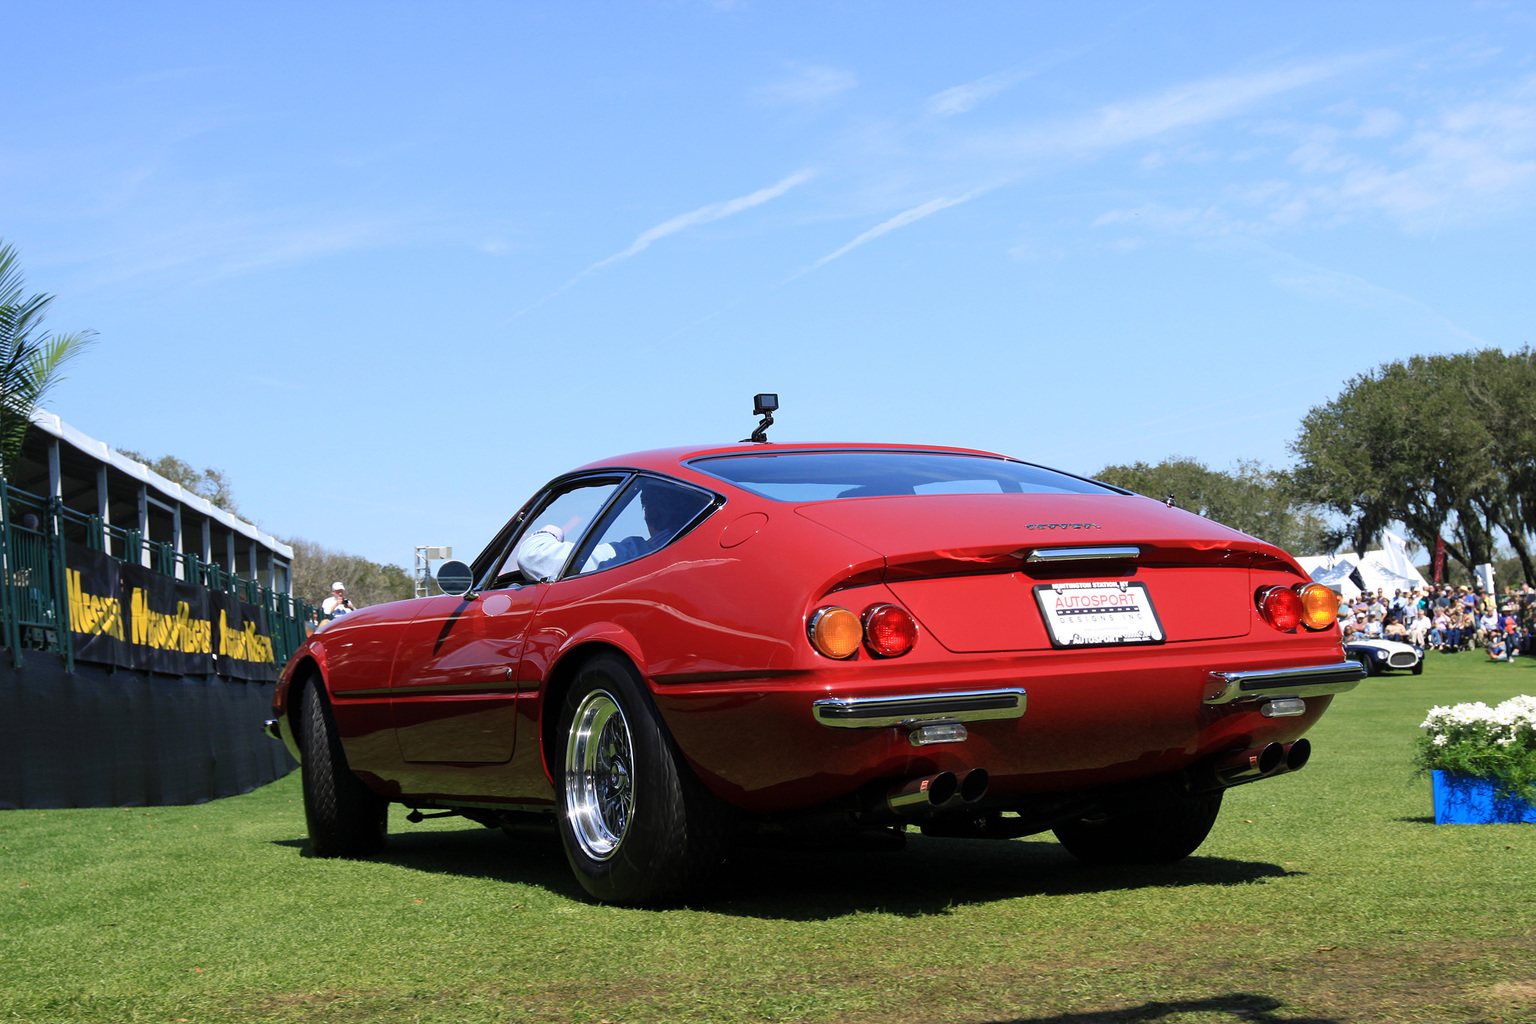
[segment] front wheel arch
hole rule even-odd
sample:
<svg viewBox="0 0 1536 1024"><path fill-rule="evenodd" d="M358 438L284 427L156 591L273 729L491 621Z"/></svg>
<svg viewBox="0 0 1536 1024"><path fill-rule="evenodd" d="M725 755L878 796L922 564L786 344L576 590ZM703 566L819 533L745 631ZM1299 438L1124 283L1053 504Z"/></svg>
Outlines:
<svg viewBox="0 0 1536 1024"><path fill-rule="evenodd" d="M312 855L320 857L354 857L371 855L383 849L387 832L388 800L372 791L351 772L322 678L317 674L308 677L299 694L303 710L298 720L303 734L304 757L300 767L304 810Z"/></svg>
<svg viewBox="0 0 1536 1024"><path fill-rule="evenodd" d="M287 734L292 737L293 745L303 755L306 741L303 713L305 691L312 686L324 687L322 673L315 660L306 658L294 667L286 690L283 713L287 726Z"/></svg>

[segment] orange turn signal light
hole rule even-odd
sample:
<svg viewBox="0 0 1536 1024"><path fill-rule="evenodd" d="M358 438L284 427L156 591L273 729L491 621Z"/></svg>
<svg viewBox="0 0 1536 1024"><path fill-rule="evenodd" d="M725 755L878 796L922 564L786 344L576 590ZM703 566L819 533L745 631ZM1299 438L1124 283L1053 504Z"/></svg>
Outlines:
<svg viewBox="0 0 1536 1024"><path fill-rule="evenodd" d="M1317 631L1328 629L1336 623L1340 601L1339 596L1330 588L1323 584L1314 582L1309 584L1299 584L1295 588L1302 602L1301 624L1310 630Z"/></svg>
<svg viewBox="0 0 1536 1024"><path fill-rule="evenodd" d="M810 641L817 651L827 657L840 660L849 658L857 651L863 637L864 629L858 615L848 609L837 606L826 606L815 611L808 621L807 630Z"/></svg>
<svg viewBox="0 0 1536 1024"><path fill-rule="evenodd" d="M1265 621L1274 628L1283 632L1293 632L1300 626L1312 631L1326 630L1335 624L1339 606L1339 597L1326 585L1314 582L1286 588L1277 585L1260 588L1256 594L1256 603Z"/></svg>

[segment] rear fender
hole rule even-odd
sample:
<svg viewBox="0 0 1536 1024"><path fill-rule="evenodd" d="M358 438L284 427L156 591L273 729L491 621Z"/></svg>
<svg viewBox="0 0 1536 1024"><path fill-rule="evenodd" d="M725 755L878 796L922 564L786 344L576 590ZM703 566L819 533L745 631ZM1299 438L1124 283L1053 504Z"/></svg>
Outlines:
<svg viewBox="0 0 1536 1024"><path fill-rule="evenodd" d="M646 664L638 641L629 630L610 622L590 623L576 632L556 649L547 669L540 674L544 680L538 709L533 713L539 715L540 760L547 778L554 786L558 764L564 747L558 735L558 710L581 662L593 654L609 651L627 658L650 684Z"/></svg>

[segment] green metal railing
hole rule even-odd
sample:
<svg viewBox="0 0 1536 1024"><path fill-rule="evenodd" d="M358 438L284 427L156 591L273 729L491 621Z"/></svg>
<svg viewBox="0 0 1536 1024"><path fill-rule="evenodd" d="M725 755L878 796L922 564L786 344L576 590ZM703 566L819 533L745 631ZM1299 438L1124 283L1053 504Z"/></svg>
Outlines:
<svg viewBox="0 0 1536 1024"><path fill-rule="evenodd" d="M306 637L306 624L318 620L317 607L230 572L191 553L177 552L170 542L147 541L137 529L125 529L104 523L101 517L66 508L60 498L35 495L0 481L0 643L11 651L15 666L20 667L22 649L50 650L62 654L67 671L74 671L74 655L69 626L65 540L80 543L129 564L147 564L152 571L237 597L265 609L277 664L281 667Z"/></svg>

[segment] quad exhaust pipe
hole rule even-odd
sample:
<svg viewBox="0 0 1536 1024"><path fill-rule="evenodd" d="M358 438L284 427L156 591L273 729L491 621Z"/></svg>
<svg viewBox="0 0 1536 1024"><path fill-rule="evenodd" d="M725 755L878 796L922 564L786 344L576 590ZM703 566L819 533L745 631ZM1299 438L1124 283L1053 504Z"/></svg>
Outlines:
<svg viewBox="0 0 1536 1024"><path fill-rule="evenodd" d="M1262 746L1215 755L1186 770L1187 792L1212 792L1300 770L1310 759L1311 743L1303 738L1287 743L1272 742ZM952 811L976 804L984 798L989 788L990 778L986 769L974 768L959 774L947 771L911 778L892 785L884 793L882 811L900 818L924 817L937 812Z"/></svg>
<svg viewBox="0 0 1536 1024"><path fill-rule="evenodd" d="M989 775L985 769L976 768L965 772L963 777L949 771L913 778L890 787L885 794L885 808L899 816L909 817L943 809L951 809L976 803L985 795L989 785Z"/></svg>

